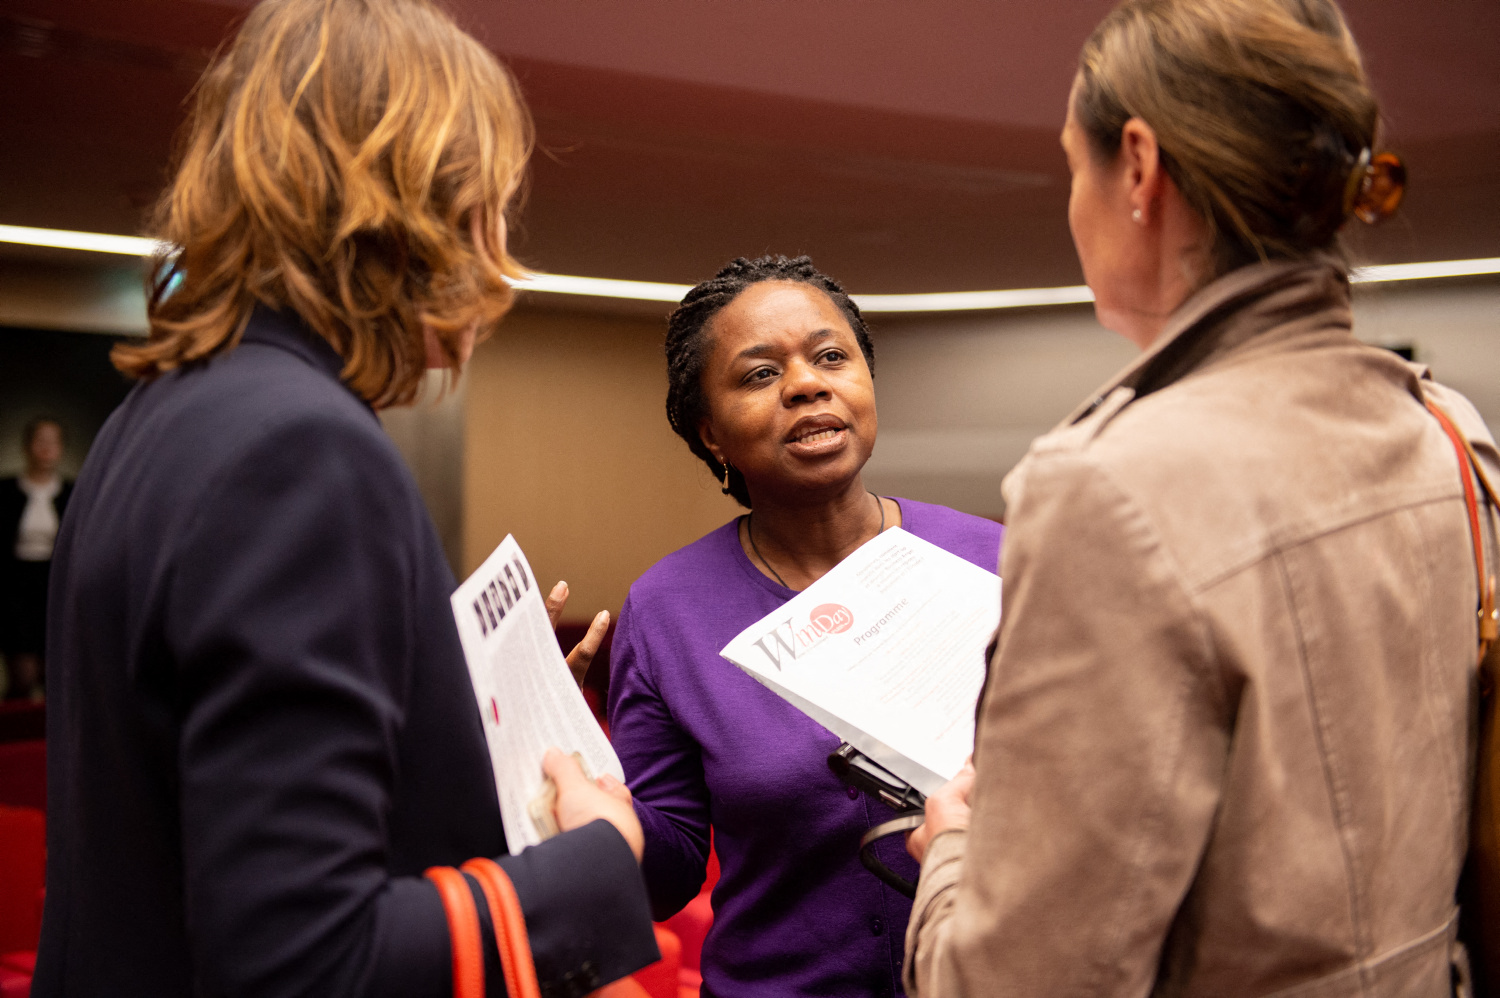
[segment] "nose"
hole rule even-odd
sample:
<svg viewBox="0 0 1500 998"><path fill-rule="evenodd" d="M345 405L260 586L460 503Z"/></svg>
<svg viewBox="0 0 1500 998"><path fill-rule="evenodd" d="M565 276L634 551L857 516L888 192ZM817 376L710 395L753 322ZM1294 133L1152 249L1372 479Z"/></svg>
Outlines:
<svg viewBox="0 0 1500 998"><path fill-rule="evenodd" d="M796 358L789 365L783 377L782 386L783 404L789 406L805 403L810 401L830 399L832 394L830 385L823 370L801 358Z"/></svg>

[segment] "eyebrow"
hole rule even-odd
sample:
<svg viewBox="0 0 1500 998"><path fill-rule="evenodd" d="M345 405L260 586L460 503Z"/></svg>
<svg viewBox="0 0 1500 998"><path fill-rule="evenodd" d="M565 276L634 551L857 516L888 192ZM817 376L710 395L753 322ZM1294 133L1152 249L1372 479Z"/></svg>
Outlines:
<svg viewBox="0 0 1500 998"><path fill-rule="evenodd" d="M777 352L777 348L769 344L760 344L747 348L736 355L736 359L751 359L765 356ZM804 339L804 344L810 344L820 342L836 335L835 330L826 327L809 332Z"/></svg>

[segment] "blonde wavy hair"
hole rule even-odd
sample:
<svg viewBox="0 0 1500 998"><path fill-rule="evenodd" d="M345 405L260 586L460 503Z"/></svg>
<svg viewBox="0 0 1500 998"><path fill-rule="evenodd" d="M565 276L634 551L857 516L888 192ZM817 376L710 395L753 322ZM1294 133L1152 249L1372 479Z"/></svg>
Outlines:
<svg viewBox="0 0 1500 998"><path fill-rule="evenodd" d="M234 41L199 82L181 139L176 177L157 205L151 232L163 242L148 279L148 340L115 347L112 361L126 375L148 379L235 347L256 302L295 313L344 358L343 381L376 408L412 401L426 369L425 324L456 368L467 333L487 336L512 303L507 277L524 273L504 249L504 210L521 181L532 143L532 124L512 78L497 60L428 0L266 0L252 11Z"/></svg>

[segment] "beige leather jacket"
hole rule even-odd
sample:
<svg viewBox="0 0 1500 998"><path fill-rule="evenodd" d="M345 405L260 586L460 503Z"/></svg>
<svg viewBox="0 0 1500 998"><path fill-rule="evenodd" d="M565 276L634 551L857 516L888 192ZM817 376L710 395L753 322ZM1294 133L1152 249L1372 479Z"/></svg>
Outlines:
<svg viewBox="0 0 1500 998"><path fill-rule="evenodd" d="M907 938L907 989L921 996L1450 996L1457 877L1465 851L1476 692L1476 580L1455 452L1417 396L1420 373L1391 353L1355 341L1344 274L1328 261L1248 266L1214 282L1182 305L1156 345L1058 428L1039 439L1004 484L1010 524L1002 559L1005 605L1000 640L980 708L971 830L940 834L929 848ZM1467 400L1428 381L1425 386L1493 461L1495 446Z"/></svg>

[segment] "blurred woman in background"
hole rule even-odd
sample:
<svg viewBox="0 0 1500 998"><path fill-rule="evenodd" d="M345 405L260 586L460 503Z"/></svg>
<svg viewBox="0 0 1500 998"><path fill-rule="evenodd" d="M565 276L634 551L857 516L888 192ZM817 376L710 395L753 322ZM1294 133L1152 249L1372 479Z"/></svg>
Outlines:
<svg viewBox="0 0 1500 998"><path fill-rule="evenodd" d="M878 496L867 489L861 474L877 440L873 347L858 308L836 282L817 271L806 257L738 259L689 292L671 318L666 342L670 425L749 512L656 564L632 585L614 636L609 693L609 724L647 837L643 866L656 918L668 918L700 892L712 836L723 874L713 894L714 921L701 955L704 994L722 998L752 996L890 994L900 991L901 941L911 902L862 868L857 856L859 837L891 813L840 783L825 761L841 740L718 654L732 637L795 596L884 529L897 526L993 572L1003 531L996 523L932 504ZM885 861L910 877L916 870L895 841L886 841Z"/></svg>
<svg viewBox="0 0 1500 998"><path fill-rule="evenodd" d="M978 724L974 767L929 800L927 823L909 842L924 864L909 935L908 980L920 995L1451 996L1454 985L1455 894L1468 828L1476 669L1476 570L1455 449L1423 400L1435 399L1493 461L1496 450L1473 407L1394 355L1352 336L1348 268L1337 235L1350 216L1375 221L1392 211L1403 181L1398 161L1379 153L1378 111L1353 40L1332 0L1129 0L1107 16L1084 47L1061 138L1073 173L1069 223L1099 319L1145 352L1034 447L1006 481L1005 613Z"/></svg>
<svg viewBox="0 0 1500 998"><path fill-rule="evenodd" d="M41 700L43 688L48 579L53 551L62 516L72 492L72 483L63 479L58 470L65 450L62 424L47 417L35 417L26 424L21 438L26 467L20 476L0 480L0 562L0 653L4 658L8 674L5 698Z"/></svg>
<svg viewBox="0 0 1500 998"><path fill-rule="evenodd" d="M272 0L257 7L197 89L178 171L160 205L154 234L179 251L157 263L147 342L116 347L115 364L140 381L91 448L57 547L49 646L54 654L48 721L47 893L33 995L452 996L456 986L446 905L424 870L494 856L515 883L543 993L581 994L658 958L639 869L640 830L623 787L589 783L570 759L549 755L563 835L509 857L485 736L448 600L455 584L415 484L372 410L413 400L428 368L459 369L509 307L505 212L529 153L529 120L510 77L492 56L426 0ZM491 995L503 992L487 903L477 904Z"/></svg>

